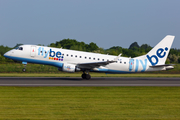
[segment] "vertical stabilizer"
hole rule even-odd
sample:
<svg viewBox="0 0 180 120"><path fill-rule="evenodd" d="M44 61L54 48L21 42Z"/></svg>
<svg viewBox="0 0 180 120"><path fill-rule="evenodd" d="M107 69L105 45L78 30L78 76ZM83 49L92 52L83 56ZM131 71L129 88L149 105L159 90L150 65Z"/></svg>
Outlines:
<svg viewBox="0 0 180 120"><path fill-rule="evenodd" d="M158 65L162 65L166 63L165 62L169 53L171 46L175 37L176 36L167 35L164 39L159 42L153 49L146 54L146 56L148 60L152 66Z"/></svg>

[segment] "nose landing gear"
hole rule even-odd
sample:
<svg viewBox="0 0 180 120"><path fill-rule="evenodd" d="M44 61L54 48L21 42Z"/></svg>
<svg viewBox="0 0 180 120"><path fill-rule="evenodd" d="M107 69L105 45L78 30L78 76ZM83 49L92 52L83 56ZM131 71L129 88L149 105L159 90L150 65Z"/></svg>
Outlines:
<svg viewBox="0 0 180 120"><path fill-rule="evenodd" d="M25 66L24 67L22 70L24 73L26 70L26 68L27 62L23 62L21 63Z"/></svg>
<svg viewBox="0 0 180 120"><path fill-rule="evenodd" d="M89 73L87 72L88 73L84 72L83 71L82 77L81 75L82 79L87 79L87 80L91 79L91 77Z"/></svg>
<svg viewBox="0 0 180 120"><path fill-rule="evenodd" d="M24 68L21 70L24 72L27 70Z"/></svg>

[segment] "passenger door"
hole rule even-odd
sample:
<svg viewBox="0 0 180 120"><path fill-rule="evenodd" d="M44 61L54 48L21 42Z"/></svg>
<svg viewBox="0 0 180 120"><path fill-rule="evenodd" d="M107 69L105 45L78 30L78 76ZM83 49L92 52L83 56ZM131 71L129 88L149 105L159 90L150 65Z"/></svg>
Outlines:
<svg viewBox="0 0 180 120"><path fill-rule="evenodd" d="M129 71L132 71L134 68L134 59L130 59L129 62Z"/></svg>
<svg viewBox="0 0 180 120"><path fill-rule="evenodd" d="M36 46L31 46L31 57L35 57L36 53Z"/></svg>

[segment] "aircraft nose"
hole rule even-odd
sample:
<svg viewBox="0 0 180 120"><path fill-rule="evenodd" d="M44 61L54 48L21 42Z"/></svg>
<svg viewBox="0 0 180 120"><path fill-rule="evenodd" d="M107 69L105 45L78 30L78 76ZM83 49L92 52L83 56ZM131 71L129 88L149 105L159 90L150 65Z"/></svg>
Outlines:
<svg viewBox="0 0 180 120"><path fill-rule="evenodd" d="M4 56L5 57L11 56L10 55L10 51L9 51L5 53Z"/></svg>

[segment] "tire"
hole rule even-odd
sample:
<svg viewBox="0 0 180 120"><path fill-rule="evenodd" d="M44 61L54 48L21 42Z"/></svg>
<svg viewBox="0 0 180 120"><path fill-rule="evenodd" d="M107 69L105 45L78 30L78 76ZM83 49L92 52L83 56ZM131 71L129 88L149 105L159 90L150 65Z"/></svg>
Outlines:
<svg viewBox="0 0 180 120"><path fill-rule="evenodd" d="M24 72L26 72L26 69L24 68L21 70Z"/></svg>
<svg viewBox="0 0 180 120"><path fill-rule="evenodd" d="M86 78L87 80L91 79L91 76L88 74L86 74Z"/></svg>
<svg viewBox="0 0 180 120"><path fill-rule="evenodd" d="M86 74L83 73L81 77L83 78L81 79L86 79Z"/></svg>

